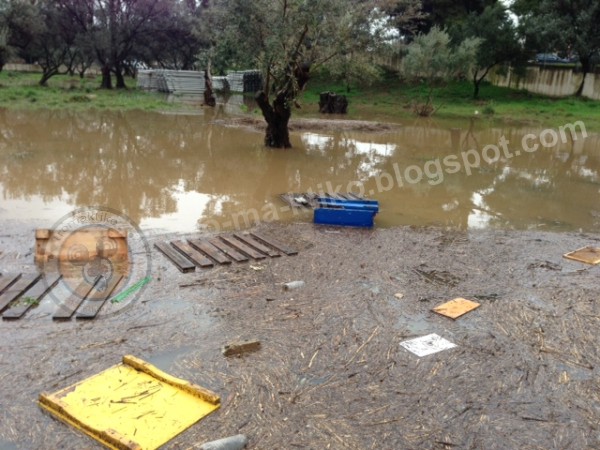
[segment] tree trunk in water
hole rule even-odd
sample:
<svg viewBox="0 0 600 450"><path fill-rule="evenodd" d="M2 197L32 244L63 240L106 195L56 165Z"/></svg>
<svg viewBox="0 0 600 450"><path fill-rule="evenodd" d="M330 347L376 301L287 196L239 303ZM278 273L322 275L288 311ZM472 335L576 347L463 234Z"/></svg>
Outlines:
<svg viewBox="0 0 600 450"><path fill-rule="evenodd" d="M291 109L286 99L286 93L280 93L275 99L272 106L265 92L260 91L255 98L260 108L267 123L267 127L265 135L265 146L275 148L291 148L291 143L289 137L288 123L291 116Z"/></svg>
<svg viewBox="0 0 600 450"><path fill-rule="evenodd" d="M102 76L101 89L112 89L112 81L110 68L111 67L106 64L102 66Z"/></svg>
<svg viewBox="0 0 600 450"><path fill-rule="evenodd" d="M207 65L206 70L204 74L205 83L204 100L204 104L208 106L214 107L216 104L216 100L213 91L212 81L210 67L210 61Z"/></svg>
<svg viewBox="0 0 600 450"><path fill-rule="evenodd" d="M287 78L279 85L284 87L277 94L271 105L268 94L269 84L256 94L255 100L260 108L267 124L265 136L265 146L275 148L291 148L291 144L289 136L288 124L291 116L291 109L294 102L299 91L302 91L309 79L310 63L305 63L296 66L293 72L287 74ZM296 87L292 87L292 78L295 79ZM290 67L294 66L290 62Z"/></svg>
<svg viewBox="0 0 600 450"><path fill-rule="evenodd" d="M575 95L579 98L582 94L587 74L590 72L591 68L590 58L586 57L584 58L580 57L580 61L582 66L582 70L583 78L581 83Z"/></svg>

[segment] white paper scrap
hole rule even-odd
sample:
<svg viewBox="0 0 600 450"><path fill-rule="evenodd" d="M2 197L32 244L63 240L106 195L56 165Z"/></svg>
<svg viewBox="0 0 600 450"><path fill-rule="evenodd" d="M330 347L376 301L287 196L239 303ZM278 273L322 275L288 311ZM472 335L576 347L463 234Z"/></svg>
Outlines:
<svg viewBox="0 0 600 450"><path fill-rule="evenodd" d="M420 337L401 342L400 345L409 351L420 357L425 356L456 347L457 345L443 338L436 334L430 334L425 336Z"/></svg>

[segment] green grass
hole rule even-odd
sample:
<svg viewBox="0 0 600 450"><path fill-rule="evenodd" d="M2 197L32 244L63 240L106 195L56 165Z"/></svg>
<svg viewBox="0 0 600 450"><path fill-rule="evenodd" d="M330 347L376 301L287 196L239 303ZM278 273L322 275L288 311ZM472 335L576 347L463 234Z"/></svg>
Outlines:
<svg viewBox="0 0 600 450"><path fill-rule="evenodd" d="M50 79L46 88L38 85L41 74L1 71L0 76L0 107L6 108L27 109L45 108L56 109L87 109L91 108L123 110L129 110L138 109L152 111L162 110L187 109L191 106L180 103L167 102L166 97L160 94L145 92L134 88L135 81L127 77L126 82L130 88L123 90L105 90L99 89L100 81L99 77L83 78L59 75Z"/></svg>
<svg viewBox="0 0 600 450"><path fill-rule="evenodd" d="M589 131L600 131L600 102L574 97L555 99L518 90L498 87L487 83L482 84L479 100L472 100L473 86L468 82L456 82L435 90L434 105L439 108L433 118L459 121L476 116L489 123L510 124L530 124L536 126L556 127L582 119ZM145 92L135 89L135 81L127 77L126 82L131 88L123 90L100 90L100 78L81 78L62 75L51 78L47 87L38 86L40 74L8 72L2 71L0 75L0 107L6 108L29 109L47 108L80 110L84 109L143 110L152 111L197 109L198 105L167 101L163 94ZM403 84L395 75L390 74L382 81L371 86L353 87L349 92L339 83L332 82L322 75L317 74L309 83L301 99L302 109L293 111L294 116L318 117L319 92L330 91L346 95L349 101L348 119L387 121L403 121L416 119L411 105L424 101L427 91L425 86Z"/></svg>
<svg viewBox="0 0 600 450"><path fill-rule="evenodd" d="M479 100L473 100L473 87L471 82L453 82L445 87L435 88L434 106L439 108L432 117L439 119L464 119L476 116L485 121L514 124L530 124L538 126L557 127L581 119L590 131L600 131L600 102L583 98L570 97L557 99L513 89L498 87L484 82L481 87ZM302 116L312 115L318 108L319 92L330 91L347 96L349 103L348 119L363 119L385 121L410 120L416 117L411 104L424 102L427 94L426 86L404 84L392 76L372 86L354 87L348 92L341 84L329 81L320 75L309 82L303 96L302 102L303 108L296 113Z"/></svg>

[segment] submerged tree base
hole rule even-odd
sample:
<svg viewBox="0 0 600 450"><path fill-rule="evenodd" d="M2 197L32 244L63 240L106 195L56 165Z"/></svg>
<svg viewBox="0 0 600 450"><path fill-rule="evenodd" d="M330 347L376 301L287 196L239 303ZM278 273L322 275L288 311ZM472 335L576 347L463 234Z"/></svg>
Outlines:
<svg viewBox="0 0 600 450"><path fill-rule="evenodd" d="M265 135L265 146L273 148L291 148L288 126L291 115L291 109L286 99L285 93L281 93L274 99L272 106L265 91L261 91L256 94L255 99L262 112L264 118L267 123L267 127Z"/></svg>

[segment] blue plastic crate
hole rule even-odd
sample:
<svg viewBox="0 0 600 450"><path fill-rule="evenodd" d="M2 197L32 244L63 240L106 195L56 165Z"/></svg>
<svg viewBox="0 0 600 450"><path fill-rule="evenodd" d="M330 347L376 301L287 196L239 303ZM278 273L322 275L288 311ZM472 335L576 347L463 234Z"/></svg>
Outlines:
<svg viewBox="0 0 600 450"><path fill-rule="evenodd" d="M374 226L374 218L379 210L378 202L373 200L341 200L329 198L319 198L319 207L314 210L314 223L343 226L370 227Z"/></svg>

